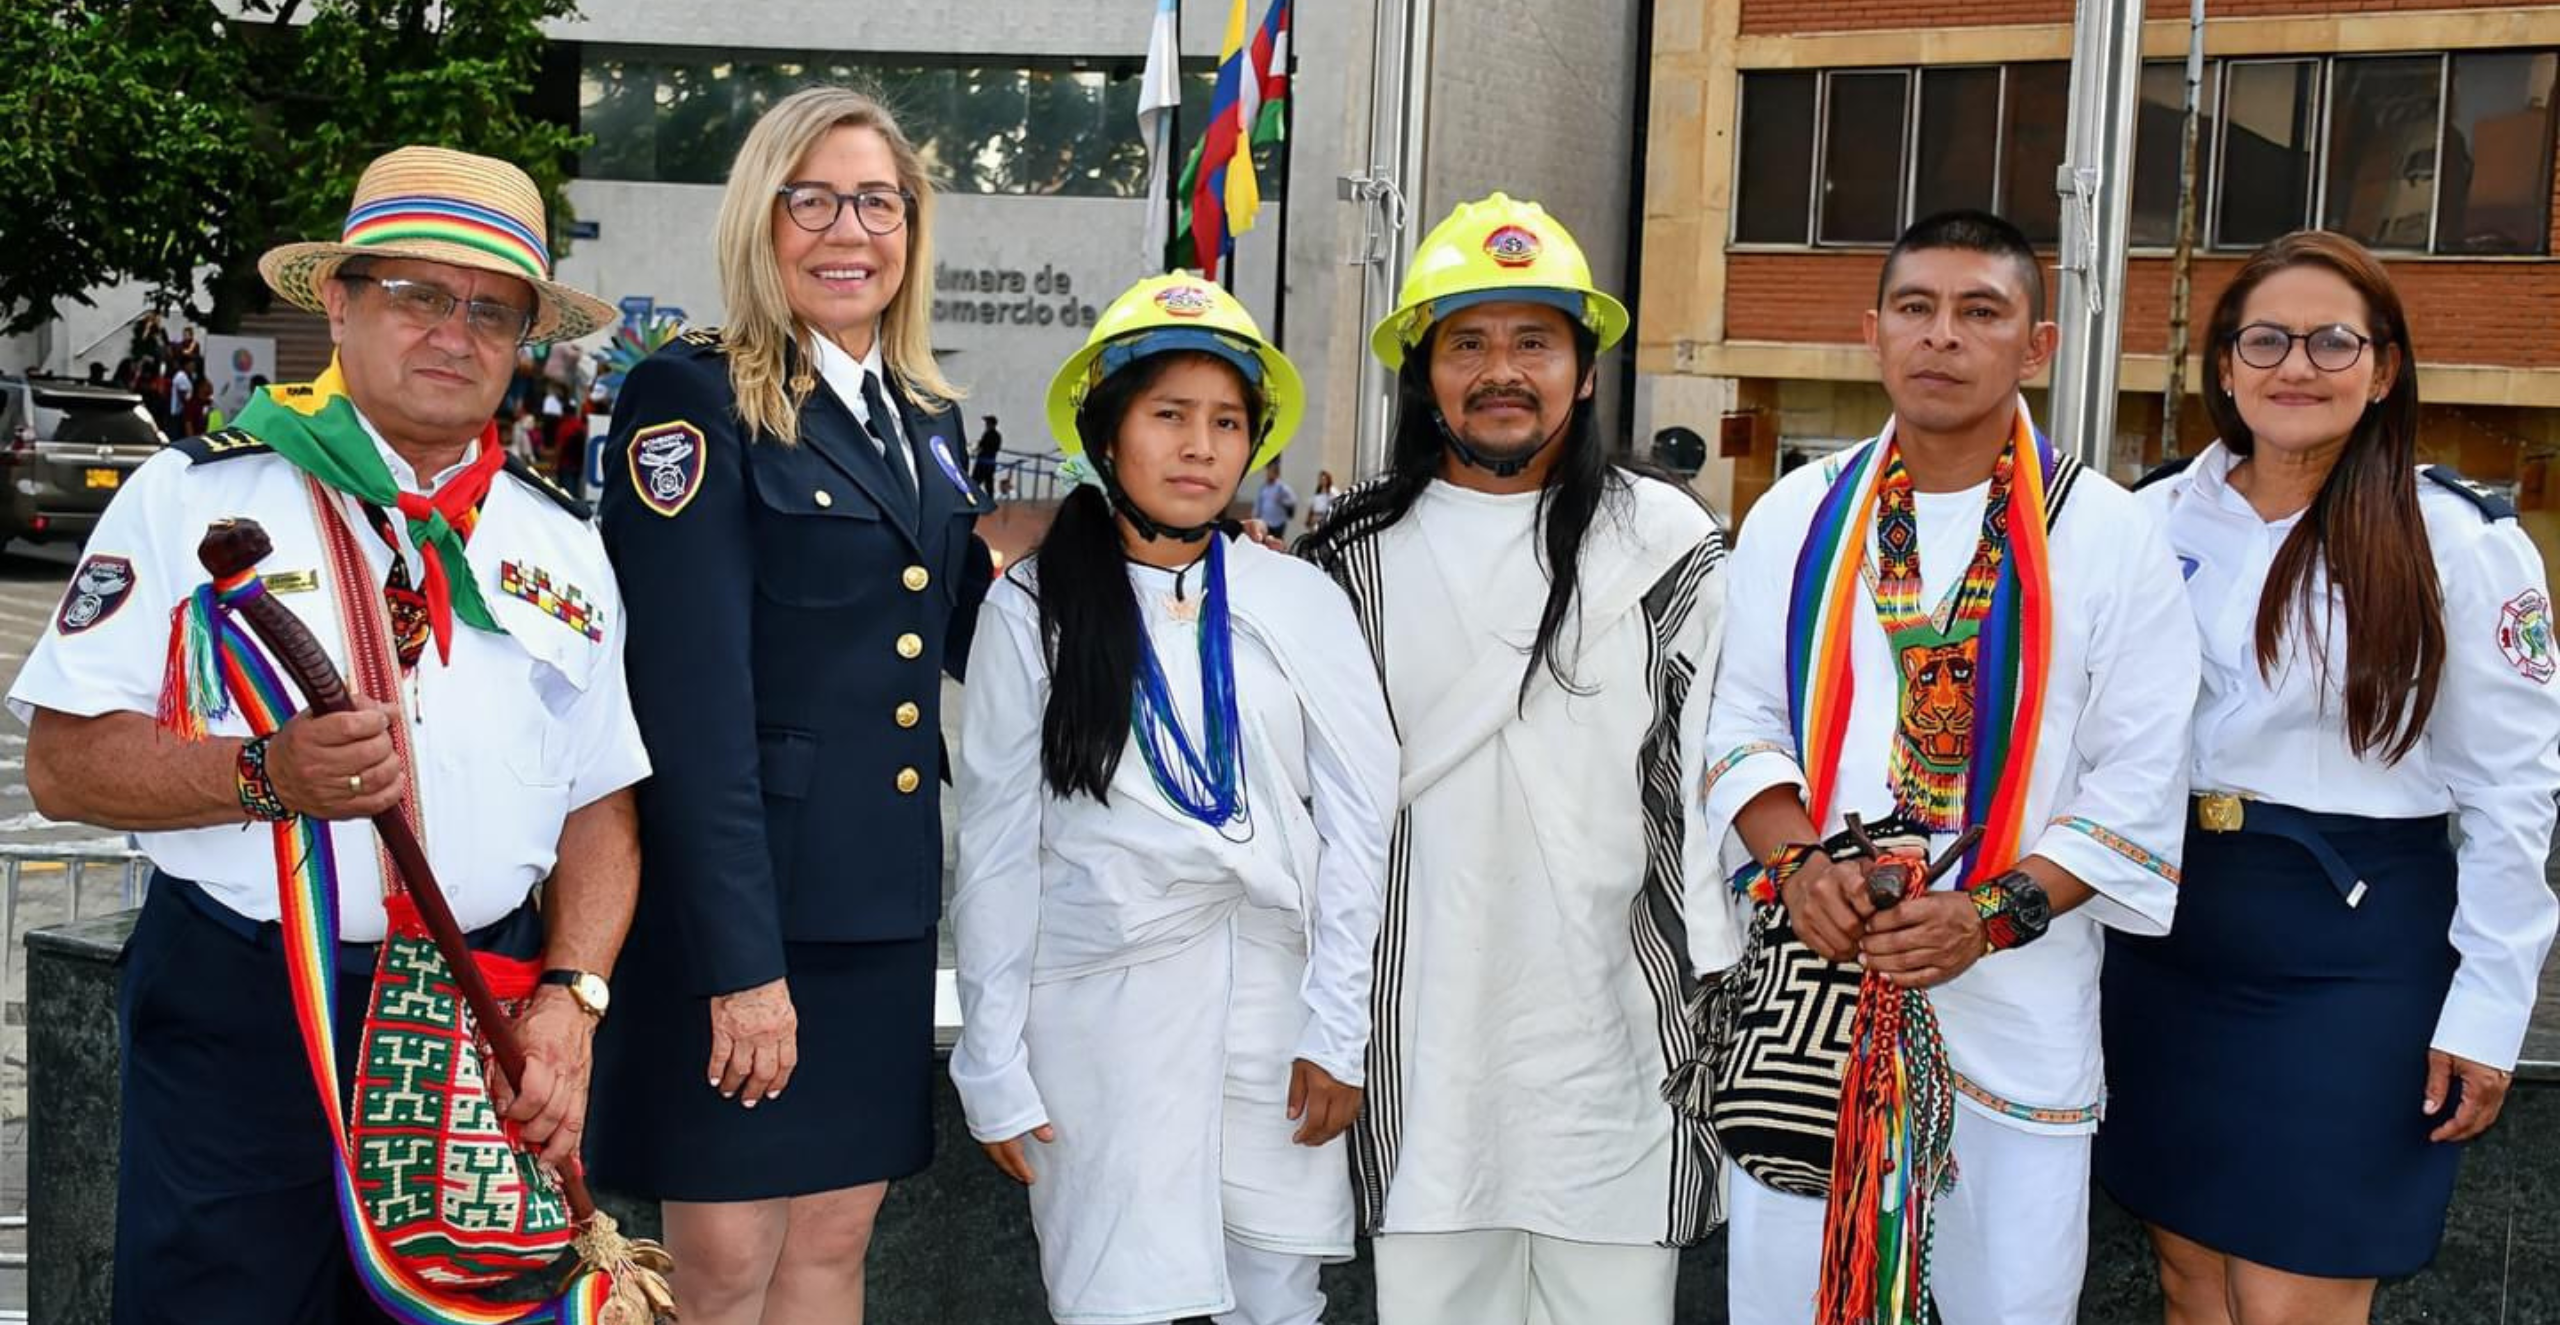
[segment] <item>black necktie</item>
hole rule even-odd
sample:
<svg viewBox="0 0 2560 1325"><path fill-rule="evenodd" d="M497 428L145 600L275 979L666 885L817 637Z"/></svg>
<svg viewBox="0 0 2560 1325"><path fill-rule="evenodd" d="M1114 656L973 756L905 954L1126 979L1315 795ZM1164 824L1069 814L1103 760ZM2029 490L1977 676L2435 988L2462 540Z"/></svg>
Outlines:
<svg viewBox="0 0 2560 1325"><path fill-rule="evenodd" d="M916 508L921 500L912 468L897 452L902 448L897 439L898 431L890 421L893 417L878 375L864 370L862 392L867 412L866 428L877 445L910 510Z"/></svg>

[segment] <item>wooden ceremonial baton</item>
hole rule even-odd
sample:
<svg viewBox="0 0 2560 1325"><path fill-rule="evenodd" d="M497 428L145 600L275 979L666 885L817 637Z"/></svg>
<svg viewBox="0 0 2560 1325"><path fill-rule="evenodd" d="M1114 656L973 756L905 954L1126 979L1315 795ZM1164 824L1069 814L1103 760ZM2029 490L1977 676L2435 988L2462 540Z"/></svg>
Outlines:
<svg viewBox="0 0 2560 1325"><path fill-rule="evenodd" d="M396 806L371 817L435 944L453 971L455 980L509 1082L521 1090L525 1058L509 1018L491 992L408 821ZM233 608L303 693L308 712L327 714L354 711L355 705L336 668L312 632L288 607L270 595L258 595ZM255 520L243 518L214 522L199 544L199 560L216 581L251 569L273 550L270 538ZM575 1157L557 1168L573 1218L583 1225L597 1212Z"/></svg>

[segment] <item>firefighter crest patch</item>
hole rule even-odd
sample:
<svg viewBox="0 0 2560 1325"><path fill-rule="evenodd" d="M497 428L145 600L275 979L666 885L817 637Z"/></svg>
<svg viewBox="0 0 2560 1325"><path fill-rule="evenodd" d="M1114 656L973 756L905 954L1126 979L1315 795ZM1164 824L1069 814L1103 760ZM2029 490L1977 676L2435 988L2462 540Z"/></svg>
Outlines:
<svg viewBox="0 0 2560 1325"><path fill-rule="evenodd" d="M2498 630L2498 643L2507 661L2522 675L2538 684L2548 684L2560 667L2560 659L2555 659L2550 602L2541 590L2526 590L2503 605Z"/></svg>
<svg viewBox="0 0 2560 1325"><path fill-rule="evenodd" d="M628 446L628 463L635 493L650 510L670 518L680 513L699 490L704 471L704 438L701 431L689 422L677 421L643 428L634 434Z"/></svg>

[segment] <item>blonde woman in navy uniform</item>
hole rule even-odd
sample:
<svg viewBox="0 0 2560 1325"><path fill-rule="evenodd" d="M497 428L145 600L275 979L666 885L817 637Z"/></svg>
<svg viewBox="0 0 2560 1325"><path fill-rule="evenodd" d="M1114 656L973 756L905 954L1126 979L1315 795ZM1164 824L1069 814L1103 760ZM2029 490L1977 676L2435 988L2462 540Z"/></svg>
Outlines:
<svg viewBox="0 0 2560 1325"><path fill-rule="evenodd" d="M2406 316L2383 267L2351 239L2304 231L2261 248L2218 302L2209 336L2207 403L2222 440L2144 489L2181 560L2206 657L2190 765L2195 797L2175 925L2162 939L2111 933L2102 998L2110 1106L2096 1142L2097 1177L2153 1231L2170 1325L2343 1325L2368 1319L2377 1277L2413 1274L2435 1256L2461 1149L2498 1117L2560 909L2543 877L2560 779L2560 707L2544 564L2507 504L2445 470L2417 467L2417 361Z"/></svg>
<svg viewBox="0 0 2560 1325"><path fill-rule="evenodd" d="M814 88L779 101L751 131L729 176L716 238L727 316L721 330L691 333L632 371L617 407L602 505L605 543L626 583L634 708L659 772L641 791L643 894L622 974L623 1002L599 1058L601 1109L588 1148L600 1184L662 1202L680 1306L689 1325L860 1321L863 1259L886 1184L929 1165L934 975L942 874L938 697L943 674L956 676L992 569L972 526L987 504L958 465L962 422L929 348L932 190L913 148L878 102L842 89Z"/></svg>

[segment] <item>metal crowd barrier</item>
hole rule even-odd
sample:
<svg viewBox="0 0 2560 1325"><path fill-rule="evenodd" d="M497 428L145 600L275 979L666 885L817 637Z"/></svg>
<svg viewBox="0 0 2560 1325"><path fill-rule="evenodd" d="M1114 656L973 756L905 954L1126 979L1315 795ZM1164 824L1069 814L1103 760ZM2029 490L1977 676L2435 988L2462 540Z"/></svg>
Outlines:
<svg viewBox="0 0 2560 1325"><path fill-rule="evenodd" d="M28 1009L21 952L27 932L140 906L150 871L148 859L130 848L51 844L0 845L0 923L5 923L5 943L0 943L0 998L5 998L5 1017L0 1017L0 1053L18 1067L19 1079L10 1102L12 1115L0 1121L0 1204L0 1270L26 1268L28 1084L24 1076L28 1054ZM25 1312L0 1308L0 1322L25 1321Z"/></svg>

